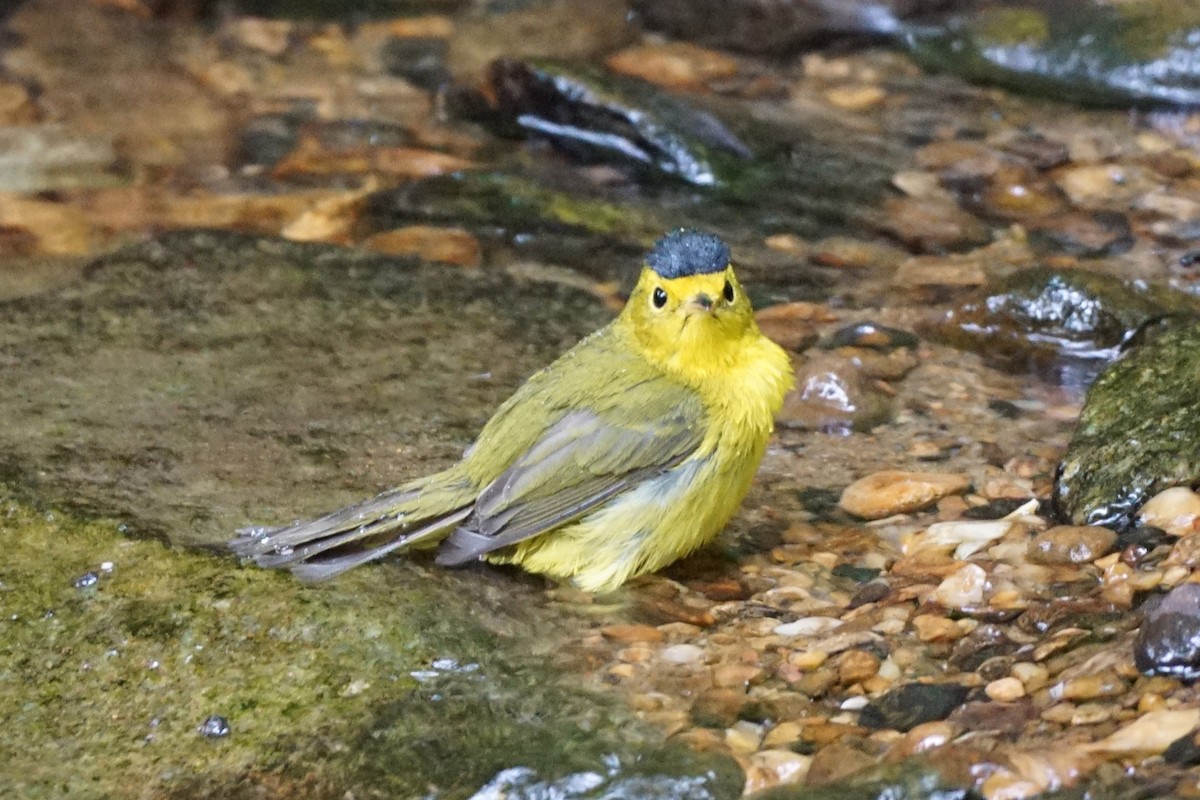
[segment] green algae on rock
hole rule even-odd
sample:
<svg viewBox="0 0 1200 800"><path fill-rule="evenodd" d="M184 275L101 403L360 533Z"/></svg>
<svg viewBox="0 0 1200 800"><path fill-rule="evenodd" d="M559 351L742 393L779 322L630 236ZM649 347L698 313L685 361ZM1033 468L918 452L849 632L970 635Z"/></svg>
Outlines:
<svg viewBox="0 0 1200 800"><path fill-rule="evenodd" d="M1105 370L1090 388L1076 431L1060 466L1053 497L1057 511L1076 524L1096 524L1122 528L1131 524L1139 507L1154 494L1172 486L1193 484L1200 480L1200 333L1200 323L1189 321L1167 326L1150 341L1133 349Z"/></svg>
<svg viewBox="0 0 1200 800"><path fill-rule="evenodd" d="M1195 42L1200 33L1200 4L1192 0L1134 0L1118 3L1075 0L985 7L955 17L943 25L911 26L901 37L912 57L926 68L953 73L978 82L995 84L1015 91L1037 93L1058 99L1093 105L1195 106L1200 100L1200 62L1195 57Z"/></svg>
<svg viewBox="0 0 1200 800"><path fill-rule="evenodd" d="M304 586L285 576L234 567L232 560L167 548L155 541L127 539L110 523L86 523L9 502L0 503L0 538L6 549L0 572L0 707L10 734L0 739L0 783L11 797L149 798L297 798L390 797L466 798L507 770L531 770L549 785L585 773L598 791L646 782L680 790L652 795L665 798L734 798L743 780L732 759L692 752L561 676L564 630L511 580L480 581L477 576L440 572L435 578L413 565L371 570L327 586ZM228 720L228 735L206 740L198 728L213 715Z"/></svg>
<svg viewBox="0 0 1200 800"><path fill-rule="evenodd" d="M988 361L1014 371L1056 372L1061 383L1086 385L1103 364L1115 357L1119 349L1139 327L1151 319L1171 315L1195 315L1200 305L1194 298L1177 291L1121 279L1105 273L1074 269L1053 269L1037 266L1005 276L950 311L934 326L933 333L954 346L981 353Z"/></svg>

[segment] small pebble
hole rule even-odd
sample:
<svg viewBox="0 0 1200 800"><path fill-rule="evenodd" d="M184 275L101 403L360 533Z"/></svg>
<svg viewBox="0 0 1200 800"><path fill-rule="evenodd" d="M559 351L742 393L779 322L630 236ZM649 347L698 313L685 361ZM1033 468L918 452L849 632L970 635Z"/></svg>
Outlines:
<svg viewBox="0 0 1200 800"><path fill-rule="evenodd" d="M1096 526L1075 526L1061 525L1052 527L1036 535L1030 542L1028 548L1028 555L1031 561L1042 564L1074 564L1089 563L1111 552L1117 541L1117 533L1107 528Z"/></svg>
<svg viewBox="0 0 1200 800"><path fill-rule="evenodd" d="M614 641L627 643L638 642L660 642L663 638L663 633L657 628L647 625L606 625L599 630L604 638Z"/></svg>
<svg viewBox="0 0 1200 800"><path fill-rule="evenodd" d="M869 728L885 728L903 731L908 731L920 724L945 718L965 701L970 690L966 687L955 683L922 684L910 683L896 688L874 700L860 713L859 724Z"/></svg>
<svg viewBox="0 0 1200 800"><path fill-rule="evenodd" d="M737 76L738 63L726 55L717 51L705 49L687 42L669 42L661 45L639 45L613 54L607 60L607 66L616 73L632 76L672 90L697 92L705 90L709 82L724 80Z"/></svg>
<svg viewBox="0 0 1200 800"><path fill-rule="evenodd" d="M802 783L808 773L812 762L812 757L785 750L763 750L750 755L746 773L746 781L743 794L748 794L779 785Z"/></svg>
<svg viewBox="0 0 1200 800"><path fill-rule="evenodd" d="M957 726L944 720L921 723L913 728L893 744L888 754L890 758L907 757L930 751L943 746L952 740L958 733Z"/></svg>
<svg viewBox="0 0 1200 800"><path fill-rule="evenodd" d="M784 636L803 636L810 637L819 636L831 632L844 624L842 620L831 617L809 617L799 619L789 623L780 624L773 627L772 631L775 635Z"/></svg>
<svg viewBox="0 0 1200 800"><path fill-rule="evenodd" d="M755 752L759 747L762 741L762 728L757 724L745 721L740 721L725 731L725 742L734 754L747 754Z"/></svg>
<svg viewBox="0 0 1200 800"><path fill-rule="evenodd" d="M934 523L925 530L914 535L904 542L903 549L906 554L914 554L924 552L947 553L953 550L954 557L960 560L964 559L1011 532L1016 523L1008 518L984 521L962 520Z"/></svg>
<svg viewBox="0 0 1200 800"><path fill-rule="evenodd" d="M1020 662L1013 666L1012 673L1022 684L1027 692L1033 692L1046 686L1049 680L1049 672L1045 666L1029 662Z"/></svg>
<svg viewBox="0 0 1200 800"><path fill-rule="evenodd" d="M1144 620L1133 645L1135 665L1145 674L1170 676L1190 681L1200 678L1200 583L1182 583L1157 601L1148 602L1144 614Z"/></svg>
<svg viewBox="0 0 1200 800"><path fill-rule="evenodd" d="M761 681L764 676L764 671L759 667L747 664L738 664L723 664L716 666L713 670L713 682L717 687L728 688L746 687L751 684Z"/></svg>
<svg viewBox="0 0 1200 800"><path fill-rule="evenodd" d="M792 653L788 659L788 663L802 670L811 670L816 669L822 665L829 657L829 653L822 650L808 650Z"/></svg>
<svg viewBox="0 0 1200 800"><path fill-rule="evenodd" d="M77 577L72 581L72 585L78 589L84 589L92 587L98 583L99 577L97 573L93 571L88 571Z"/></svg>
<svg viewBox="0 0 1200 800"><path fill-rule="evenodd" d="M845 488L839 501L839 506L850 513L866 519L879 519L896 514L917 511L935 504L940 498L965 491L970 485L970 477L961 474L890 471L883 471L861 478Z"/></svg>
<svg viewBox="0 0 1200 800"><path fill-rule="evenodd" d="M727 728L734 724L742 710L750 700L744 691L732 689L710 689L702 692L695 699L690 710L691 717L696 725L711 728Z"/></svg>
<svg viewBox="0 0 1200 800"><path fill-rule="evenodd" d="M913 348L919 344L917 337L910 332L869 322L862 322L841 328L834 332L824 346L828 349L844 347L866 348L886 352L899 348Z"/></svg>
<svg viewBox="0 0 1200 800"><path fill-rule="evenodd" d="M991 699L998 702L1011 702L1026 696L1026 691L1020 680L1014 677L1006 677L991 682L985 688L985 694Z"/></svg>
<svg viewBox="0 0 1200 800"><path fill-rule="evenodd" d="M1140 717L1099 742L1082 746L1087 751L1119 754L1135 754L1154 755L1162 753L1176 740L1194 730L1200 723L1200 708L1153 711Z"/></svg>
<svg viewBox="0 0 1200 800"><path fill-rule="evenodd" d="M838 664L838 678L840 683L847 686L862 682L876 675L879 669L881 662L877 656L865 650L848 650L839 657Z"/></svg>
<svg viewBox="0 0 1200 800"><path fill-rule="evenodd" d="M833 105L840 109L848 111L863 111L879 105L886 99L886 92L878 86L863 85L865 86L855 86L837 87L826 92L826 99Z"/></svg>
<svg viewBox="0 0 1200 800"><path fill-rule="evenodd" d="M1055 700L1090 700L1102 697L1113 697L1123 695L1127 688L1126 683L1111 671L1104 671L1099 673L1084 675L1060 682L1050 689L1050 697Z"/></svg>
<svg viewBox="0 0 1200 800"><path fill-rule="evenodd" d="M963 210L952 199L920 198L901 196L888 198L882 205L883 213L876 224L883 232L919 252L933 253L987 243L991 237L990 228L973 215Z"/></svg>
<svg viewBox="0 0 1200 800"><path fill-rule="evenodd" d="M668 663L685 664L700 662L704 659L705 653L704 649L698 646L690 644L676 644L663 649L660 654L660 659Z"/></svg>
<svg viewBox="0 0 1200 800"><path fill-rule="evenodd" d="M954 641L963 637L965 633L954 621L942 616L927 614L921 614L913 618L912 623L920 641L925 642L945 642Z"/></svg>
<svg viewBox="0 0 1200 800"><path fill-rule="evenodd" d="M1200 564L1200 533L1195 533L1182 536L1174 541L1165 563L1167 565L1182 565L1188 567L1194 567ZM1130 566L1138 566L1137 562ZM1140 554L1144 557L1146 553Z"/></svg>
<svg viewBox="0 0 1200 800"><path fill-rule="evenodd" d="M798 366L795 376L795 388L787 394L777 417L778 424L783 427L834 433L848 433L855 430L867 430L888 420L892 410L892 403L863 372L862 368L852 359L835 354L822 352L811 356Z"/></svg>
<svg viewBox="0 0 1200 800"><path fill-rule="evenodd" d="M211 715L205 719L197 729L198 734L206 738L222 738L228 736L232 730L226 718L216 715Z"/></svg>
<svg viewBox="0 0 1200 800"><path fill-rule="evenodd" d="M1200 495L1185 487L1174 487L1160 492L1145 503L1138 514L1138 522L1143 525L1148 525L1163 529L1169 534L1175 536L1183 536L1200 531Z"/></svg>
<svg viewBox="0 0 1200 800"><path fill-rule="evenodd" d="M941 582L931 595L932 600L947 608L960 610L982 606L988 582L985 570L977 565L968 563L957 569Z"/></svg>
<svg viewBox="0 0 1200 800"><path fill-rule="evenodd" d="M1071 726L1094 725L1109 721L1112 717L1115 709L1112 705L1097 703L1084 703L1076 707L1070 721Z"/></svg>
<svg viewBox="0 0 1200 800"><path fill-rule="evenodd" d="M767 732L763 740L763 747L770 748L786 747L801 739L802 726L798 723L789 721L780 723Z"/></svg>

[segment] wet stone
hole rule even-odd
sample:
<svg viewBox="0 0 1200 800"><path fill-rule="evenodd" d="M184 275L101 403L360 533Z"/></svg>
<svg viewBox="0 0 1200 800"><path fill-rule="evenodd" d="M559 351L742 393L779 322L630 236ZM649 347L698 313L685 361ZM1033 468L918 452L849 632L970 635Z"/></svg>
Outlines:
<svg viewBox="0 0 1200 800"><path fill-rule="evenodd" d="M731 727L737 720L750 701L744 690L729 688L715 688L701 692L692 705L690 713L692 720L697 726L721 729Z"/></svg>
<svg viewBox="0 0 1200 800"><path fill-rule="evenodd" d="M1034 132L1016 135L1001 146L1005 152L1027 162L1037 170L1046 170L1066 163L1070 157L1069 150L1063 142L1048 138L1042 134Z"/></svg>
<svg viewBox="0 0 1200 800"><path fill-rule="evenodd" d="M1146 674L1168 676L1190 681L1200 678L1200 584L1184 583L1169 592L1159 600L1148 601L1143 622L1134 644L1134 658L1137 668Z"/></svg>
<svg viewBox="0 0 1200 800"><path fill-rule="evenodd" d="M1020 648L1020 644L1007 635L1003 629L995 625L985 624L977 627L955 645L949 660L952 665L965 672L974 671L991 658L1010 655L1014 653Z"/></svg>
<svg viewBox="0 0 1200 800"><path fill-rule="evenodd" d="M447 281L445 268L423 267L368 252L223 233L181 231L120 250L91 263L88 278L70 290L6 305L0 319L0 350L17 359L0 382L0 445L5 483L14 493L36 493L39 502L121 520L134 535L172 537L173 544L215 545L249 522L309 517L444 466L459 456L490 412L530 374L611 318L596 298L579 289L494 275ZM59 400L53 407L33 407L27 397L52 391ZM447 379L462 387L451 405L443 399ZM418 457L396 457L397 450L419 442ZM61 385L61 374L76 375L70 387ZM68 333L71 324L96 335Z"/></svg>
<svg viewBox="0 0 1200 800"><path fill-rule="evenodd" d="M1169 327L1154 340L1131 350L1104 371L1090 388L1077 427L1059 469L1052 496L1057 510L1076 524L1097 524L1123 528L1132 524L1140 506L1163 489L1200 480L1200 429L1194 424L1200 413L1200 383L1194 379L1200 372L1200 323L1181 323Z"/></svg>
<svg viewBox="0 0 1200 800"><path fill-rule="evenodd" d="M1139 524L1158 528L1173 536L1186 536L1200 531L1200 495L1186 487L1179 486L1163 490L1147 501L1138 512L1138 520Z"/></svg>
<svg viewBox="0 0 1200 800"><path fill-rule="evenodd" d="M231 729L229 724L225 717L216 715L212 715L208 717L198 726L197 731L202 737L212 739L224 738L230 735Z"/></svg>
<svg viewBox="0 0 1200 800"><path fill-rule="evenodd" d="M1009 515L1028 502L1026 498L998 498L977 506L970 507L963 512L963 518L970 520L993 520L1000 519Z"/></svg>
<svg viewBox="0 0 1200 800"><path fill-rule="evenodd" d="M873 700L861 711L859 720L860 724L873 729L883 728L907 731L920 724L946 718L965 701L970 691L967 687L953 683L924 684L910 683L892 690Z"/></svg>
<svg viewBox="0 0 1200 800"><path fill-rule="evenodd" d="M1001 279L947 313L934 330L951 344L980 353L989 361L1014 370L1041 369L1071 359L1087 360L1094 365L1117 356L1118 348L1146 321L1169 313L1195 313L1196 301L1181 293L1124 281L1103 273L1069 269L1057 270L1036 266Z"/></svg>
<svg viewBox="0 0 1200 800"><path fill-rule="evenodd" d="M615 53L606 60L607 66L617 73L639 78L675 91L704 91L712 83L733 78L738 72L737 62L720 52L705 49L686 42L671 42L666 44L637 46Z"/></svg>
<svg viewBox="0 0 1200 800"><path fill-rule="evenodd" d="M602 77L587 72L500 58L488 67L488 83L496 104L490 114L498 124L514 134L548 140L566 153L586 162L600 161L701 186L715 186L724 180L711 153L720 152L746 159L751 151L715 117L688 107L670 97L624 83L615 76Z"/></svg>
<svg viewBox="0 0 1200 800"><path fill-rule="evenodd" d="M1099 258L1128 252L1133 247L1135 239L1127 217L1123 214L1113 211L1086 212L1082 211L1072 211L1034 220L1028 226L1030 240L1035 250L1046 253L1062 253L1083 258Z"/></svg>
<svg viewBox="0 0 1200 800"><path fill-rule="evenodd" d="M965 491L970 485L970 477L960 474L893 471L884 471L869 475L854 482L843 490L839 503L841 508L857 516L867 519L878 519L895 514L913 512L930 506L943 497Z"/></svg>
<svg viewBox="0 0 1200 800"><path fill-rule="evenodd" d="M394 37L387 40L380 49L379 56L384 72L402 78L414 85L433 92L450 81L450 73L446 64L448 45L445 39L438 37Z"/></svg>
<svg viewBox="0 0 1200 800"><path fill-rule="evenodd" d="M72 585L78 589L86 589L94 587L99 582L99 574L93 571L88 571L79 576L72 581Z"/></svg>
<svg viewBox="0 0 1200 800"><path fill-rule="evenodd" d="M809 786L824 786L833 784L872 766L876 760L861 750L848 744L836 742L821 748L814 754L806 780Z"/></svg>
<svg viewBox="0 0 1200 800"><path fill-rule="evenodd" d="M102 135L82 133L60 125L0 127L0 192L16 192L29 193L116 186L124 182L112 140Z"/></svg>
<svg viewBox="0 0 1200 800"><path fill-rule="evenodd" d="M1197 732L1191 732L1172 742L1164 752L1163 757L1167 763L1185 767L1195 766L1200 763L1200 744L1197 740Z"/></svg>
<svg viewBox="0 0 1200 800"><path fill-rule="evenodd" d="M1179 105L1190 107L1200 102L1196 64L1190 59L1192 43L1200 24L1200 14L1189 4L1180 5L1169 0L1148 0L1126 4L1073 3L1023 7L982 7L967 9L940 25L912 27L903 38L914 58L927 68L954 73L974 81L994 84L1017 91L1051 95L1056 99L1103 105Z"/></svg>
<svg viewBox="0 0 1200 800"><path fill-rule="evenodd" d="M832 433L847 433L857 430L867 430L888 420L892 412L892 402L869 382L860 369L852 360L831 354L819 353L810 357L801 364L796 373L796 387L786 396L777 420L781 426Z"/></svg>
<svg viewBox="0 0 1200 800"><path fill-rule="evenodd" d="M854 347L867 348L886 352L899 348L915 348L919 342L918 338L910 332L870 322L862 322L841 328L834 332L823 345L827 349L835 349L841 347Z"/></svg>
<svg viewBox="0 0 1200 800"><path fill-rule="evenodd" d="M892 197L884 202L880 218L877 223L879 229L916 251L923 253L941 253L983 244L990 240L990 229L981 221L952 202L904 197Z"/></svg>
<svg viewBox="0 0 1200 800"><path fill-rule="evenodd" d="M1031 562L1045 564L1078 564L1091 562L1111 552L1117 541L1117 534L1112 530L1097 526L1055 526L1037 534L1029 543L1028 554Z"/></svg>
<svg viewBox="0 0 1200 800"><path fill-rule="evenodd" d="M1028 633L1043 635L1066 629L1077 630L1090 630L1113 622L1129 620L1129 616L1125 610L1110 603L1094 599L1073 599L1067 598L1034 604L1019 617L1016 627Z"/></svg>
<svg viewBox="0 0 1200 800"><path fill-rule="evenodd" d="M1064 210L1068 201L1055 186L1025 168L1003 167L990 177L985 186L977 190L968 182L962 190L964 204L986 218L1007 222L1031 220L1039 220Z"/></svg>

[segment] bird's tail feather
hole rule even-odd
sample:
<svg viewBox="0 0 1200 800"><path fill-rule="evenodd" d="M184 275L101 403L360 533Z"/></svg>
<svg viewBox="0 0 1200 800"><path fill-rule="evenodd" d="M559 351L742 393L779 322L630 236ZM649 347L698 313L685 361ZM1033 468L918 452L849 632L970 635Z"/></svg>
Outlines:
<svg viewBox="0 0 1200 800"><path fill-rule="evenodd" d="M240 529L228 546L237 555L253 559L261 567L290 569L298 578L308 581L324 580L395 551L409 548L441 535L468 516L470 508L455 508L431 514L414 508L414 502L420 494L420 488L408 488L389 492L318 518L273 528L255 527Z"/></svg>

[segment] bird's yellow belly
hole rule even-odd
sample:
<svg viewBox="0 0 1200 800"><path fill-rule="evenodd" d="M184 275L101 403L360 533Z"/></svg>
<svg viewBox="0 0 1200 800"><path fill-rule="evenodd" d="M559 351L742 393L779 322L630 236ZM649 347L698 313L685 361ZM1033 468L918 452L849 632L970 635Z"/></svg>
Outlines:
<svg viewBox="0 0 1200 800"><path fill-rule="evenodd" d="M630 578L658 569L694 551L714 538L736 511L750 485L763 453L765 441L723 441L705 454L697 454L663 474L647 480L574 523L518 544L506 554L489 557L491 561L518 564L525 570L569 579L586 591L611 591Z"/></svg>

